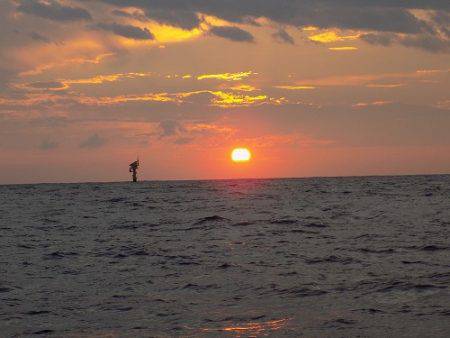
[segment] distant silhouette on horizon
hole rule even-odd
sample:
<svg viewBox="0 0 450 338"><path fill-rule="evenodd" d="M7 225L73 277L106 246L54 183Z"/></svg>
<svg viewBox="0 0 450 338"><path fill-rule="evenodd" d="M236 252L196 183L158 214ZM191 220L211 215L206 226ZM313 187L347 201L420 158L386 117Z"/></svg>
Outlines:
<svg viewBox="0 0 450 338"><path fill-rule="evenodd" d="M139 157L136 161L132 162L129 166L129 172L132 172L132 180L133 182L137 182L137 169L138 169L140 164L139 163Z"/></svg>

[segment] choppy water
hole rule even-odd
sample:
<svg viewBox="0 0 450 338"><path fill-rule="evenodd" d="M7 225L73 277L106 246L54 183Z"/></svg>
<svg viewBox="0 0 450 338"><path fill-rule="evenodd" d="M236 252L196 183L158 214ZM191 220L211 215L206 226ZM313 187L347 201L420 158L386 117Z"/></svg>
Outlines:
<svg viewBox="0 0 450 338"><path fill-rule="evenodd" d="M450 331L450 248L449 237L450 215L450 176L438 176L216 181L116 183L108 184L55 184L0 187L0 337L45 335L59 337L238 336L305 337L446 337Z"/></svg>

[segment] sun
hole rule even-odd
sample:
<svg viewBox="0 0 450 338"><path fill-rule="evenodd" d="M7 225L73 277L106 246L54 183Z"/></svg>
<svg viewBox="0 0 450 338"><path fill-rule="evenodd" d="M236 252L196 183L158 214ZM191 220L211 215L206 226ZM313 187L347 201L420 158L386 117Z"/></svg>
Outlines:
<svg viewBox="0 0 450 338"><path fill-rule="evenodd" d="M231 158L233 162L248 162L251 158L251 152L246 148L235 148L231 153Z"/></svg>

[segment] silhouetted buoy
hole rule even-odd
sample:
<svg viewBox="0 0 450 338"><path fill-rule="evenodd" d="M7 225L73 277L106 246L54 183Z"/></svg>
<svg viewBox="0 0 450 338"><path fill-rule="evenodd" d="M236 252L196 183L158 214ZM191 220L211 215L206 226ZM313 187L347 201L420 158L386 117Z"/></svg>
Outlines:
<svg viewBox="0 0 450 338"><path fill-rule="evenodd" d="M132 180L133 182L137 182L137 170L139 167L139 157L136 161L132 162L129 166L129 172L132 172Z"/></svg>

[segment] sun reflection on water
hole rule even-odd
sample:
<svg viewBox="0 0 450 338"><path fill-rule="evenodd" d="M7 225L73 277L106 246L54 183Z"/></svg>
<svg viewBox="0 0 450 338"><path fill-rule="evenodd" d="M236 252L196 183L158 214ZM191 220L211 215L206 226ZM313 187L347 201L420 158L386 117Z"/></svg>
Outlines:
<svg viewBox="0 0 450 338"><path fill-rule="evenodd" d="M234 334L237 336L243 335L248 336L254 336L263 335L270 332L267 331L274 331L284 328L291 318L286 318L284 319L275 320L264 322L259 323L253 322L244 324L234 325L224 327L220 328L203 328L202 331L205 332L228 332Z"/></svg>

